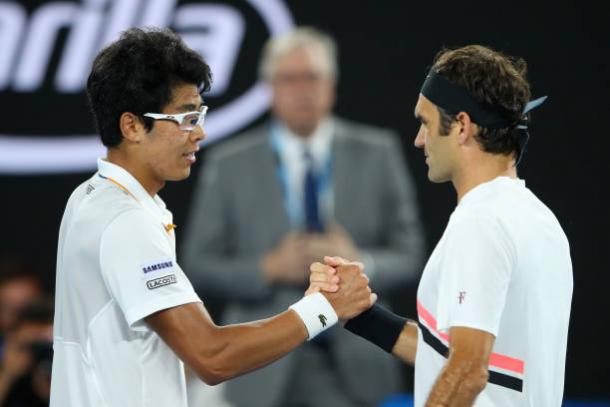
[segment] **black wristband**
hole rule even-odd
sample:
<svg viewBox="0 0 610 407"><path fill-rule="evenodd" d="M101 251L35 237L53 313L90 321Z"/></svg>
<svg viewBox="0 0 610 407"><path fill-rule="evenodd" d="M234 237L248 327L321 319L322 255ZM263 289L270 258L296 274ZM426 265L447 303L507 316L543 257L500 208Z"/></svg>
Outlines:
<svg viewBox="0 0 610 407"><path fill-rule="evenodd" d="M347 322L345 328L355 334L371 342L387 352L391 353L394 346L408 319L397 315L385 308L376 304L373 307Z"/></svg>

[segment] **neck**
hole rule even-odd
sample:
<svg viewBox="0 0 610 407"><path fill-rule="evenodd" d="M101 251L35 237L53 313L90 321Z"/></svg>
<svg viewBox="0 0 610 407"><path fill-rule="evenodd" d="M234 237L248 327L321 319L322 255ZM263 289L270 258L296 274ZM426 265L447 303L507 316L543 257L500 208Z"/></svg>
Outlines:
<svg viewBox="0 0 610 407"><path fill-rule="evenodd" d="M512 178L517 178L517 173L514 160L512 156L501 156L493 155L490 157L484 157L474 166L472 161L459 170L456 176L453 177L452 181L458 196L458 202L471 190L479 185L490 181L500 176L506 176Z"/></svg>
<svg viewBox="0 0 610 407"><path fill-rule="evenodd" d="M316 131L321 122L311 125L302 125L302 126L291 124L284 122L284 126L292 133L297 136L303 139L310 139Z"/></svg>
<svg viewBox="0 0 610 407"><path fill-rule="evenodd" d="M117 148L109 148L107 154L107 161L119 166L127 171L141 184L151 197L153 197L164 187L165 183L154 178L146 168L145 166L132 159L128 158L125 152Z"/></svg>

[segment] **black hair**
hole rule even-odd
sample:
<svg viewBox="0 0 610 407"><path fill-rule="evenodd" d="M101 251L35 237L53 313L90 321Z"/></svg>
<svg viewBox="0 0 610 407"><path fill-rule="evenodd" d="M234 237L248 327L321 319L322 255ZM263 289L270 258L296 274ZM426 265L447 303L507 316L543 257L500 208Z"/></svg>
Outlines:
<svg viewBox="0 0 610 407"><path fill-rule="evenodd" d="M119 125L120 116L127 111L140 117L148 131L152 128L154 121L141 115L148 112L160 112L171 100L173 88L181 84L196 84L201 94L211 88L211 72L209 67L200 55L188 47L177 34L168 29L146 28L148 29L132 28L123 33L118 40L102 50L95 59L87 83L87 93L91 109L95 117L96 124L103 144L108 147L118 146L123 138Z"/></svg>

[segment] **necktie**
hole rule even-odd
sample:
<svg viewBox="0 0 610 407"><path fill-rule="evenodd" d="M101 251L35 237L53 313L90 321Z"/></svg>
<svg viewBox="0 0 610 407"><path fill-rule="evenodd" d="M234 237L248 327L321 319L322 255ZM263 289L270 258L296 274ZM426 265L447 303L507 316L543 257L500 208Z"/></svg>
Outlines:
<svg viewBox="0 0 610 407"><path fill-rule="evenodd" d="M307 232L314 233L323 233L323 226L319 209L319 178L316 172L313 158L309 150L305 149L303 154L303 158L305 163L304 195L305 228ZM329 342L329 338L332 333L333 328L322 333L312 340L312 344L316 345L324 351L328 351Z"/></svg>
<svg viewBox="0 0 610 407"><path fill-rule="evenodd" d="M305 163L304 192L303 194L304 200L305 228L307 232L323 232L323 226L319 209L319 178L316 173L313 157L308 149L304 150L303 158Z"/></svg>

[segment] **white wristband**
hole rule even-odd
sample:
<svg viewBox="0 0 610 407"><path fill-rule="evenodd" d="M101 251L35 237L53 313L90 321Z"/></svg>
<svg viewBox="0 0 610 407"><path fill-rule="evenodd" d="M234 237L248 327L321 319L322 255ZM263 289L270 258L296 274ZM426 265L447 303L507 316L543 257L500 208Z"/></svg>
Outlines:
<svg viewBox="0 0 610 407"><path fill-rule="evenodd" d="M302 320L308 330L309 336L308 340L312 339L317 335L335 325L338 321L338 316L329 302L321 293L317 292L306 296L289 307L297 313Z"/></svg>

